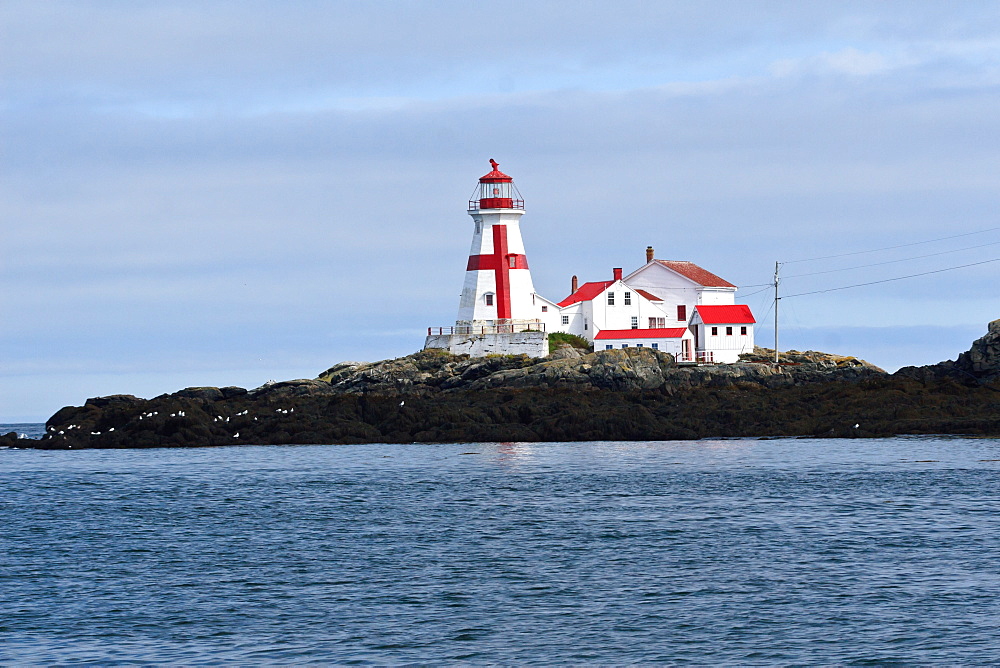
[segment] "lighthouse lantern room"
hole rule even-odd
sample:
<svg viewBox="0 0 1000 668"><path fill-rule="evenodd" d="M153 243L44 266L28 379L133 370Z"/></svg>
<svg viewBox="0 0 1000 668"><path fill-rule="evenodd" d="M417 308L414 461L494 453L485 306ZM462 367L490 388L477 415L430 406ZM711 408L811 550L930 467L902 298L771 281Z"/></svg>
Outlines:
<svg viewBox="0 0 1000 668"><path fill-rule="evenodd" d="M483 209L524 209L523 200L513 183L513 178L499 171L497 162L491 158L492 171L479 179L479 184L469 203L469 211L471 212Z"/></svg>

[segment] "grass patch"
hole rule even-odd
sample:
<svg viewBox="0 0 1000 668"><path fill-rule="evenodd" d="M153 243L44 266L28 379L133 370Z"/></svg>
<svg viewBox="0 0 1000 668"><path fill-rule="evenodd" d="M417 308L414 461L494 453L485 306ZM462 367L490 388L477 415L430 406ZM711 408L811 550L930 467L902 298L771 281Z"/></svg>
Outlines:
<svg viewBox="0 0 1000 668"><path fill-rule="evenodd" d="M549 353L553 352L564 343L568 344L572 347L587 351L591 351L591 344L585 339L576 335L556 332L548 334L549 348Z"/></svg>

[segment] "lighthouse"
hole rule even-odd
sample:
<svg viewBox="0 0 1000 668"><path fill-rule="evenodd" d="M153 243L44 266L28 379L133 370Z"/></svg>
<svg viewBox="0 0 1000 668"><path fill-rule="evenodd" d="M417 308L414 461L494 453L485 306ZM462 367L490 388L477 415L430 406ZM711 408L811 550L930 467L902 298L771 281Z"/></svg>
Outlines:
<svg viewBox="0 0 1000 668"><path fill-rule="evenodd" d="M520 228L520 220L524 213L524 203L511 177L499 170L499 164L491 158L491 171L480 178L468 205L468 212L473 224L472 242L455 327L430 328L425 348L445 348L454 353L467 353L476 356L490 354L528 354L535 357L547 355L546 315L554 303L537 295L534 290Z"/></svg>
<svg viewBox="0 0 1000 668"><path fill-rule="evenodd" d="M480 178L477 188L469 202L469 214L473 221L473 237L459 309L456 327L495 328L499 331L523 330L538 323L535 293L520 230L520 220L524 212L523 200L514 185L512 178L499 170L497 161L490 159L492 171Z"/></svg>

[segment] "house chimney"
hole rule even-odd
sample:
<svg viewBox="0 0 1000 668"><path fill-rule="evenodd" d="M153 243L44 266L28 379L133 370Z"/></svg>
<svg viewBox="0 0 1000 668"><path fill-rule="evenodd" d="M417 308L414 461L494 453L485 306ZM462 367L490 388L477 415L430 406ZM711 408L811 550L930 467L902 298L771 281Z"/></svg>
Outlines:
<svg viewBox="0 0 1000 668"><path fill-rule="evenodd" d="M653 261L654 257L654 250L652 246L647 246L646 251L646 263Z"/></svg>
<svg viewBox="0 0 1000 668"><path fill-rule="evenodd" d="M613 271L614 280L619 282L622 278L622 268L614 268Z"/></svg>
<svg viewBox="0 0 1000 668"><path fill-rule="evenodd" d="M578 289L578 277L575 275L573 275L571 281L571 294L574 294Z"/></svg>

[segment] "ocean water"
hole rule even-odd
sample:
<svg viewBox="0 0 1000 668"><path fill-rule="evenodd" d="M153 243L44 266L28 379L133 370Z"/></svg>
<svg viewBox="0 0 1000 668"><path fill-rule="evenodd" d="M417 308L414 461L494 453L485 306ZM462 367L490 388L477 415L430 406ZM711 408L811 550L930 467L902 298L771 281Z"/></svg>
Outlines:
<svg viewBox="0 0 1000 668"><path fill-rule="evenodd" d="M687 442L505 443L260 447L100 451L0 450L0 664L230 663L773 664L987 664L1000 662L1000 440L948 438L899 438L872 440L728 440Z"/></svg>

